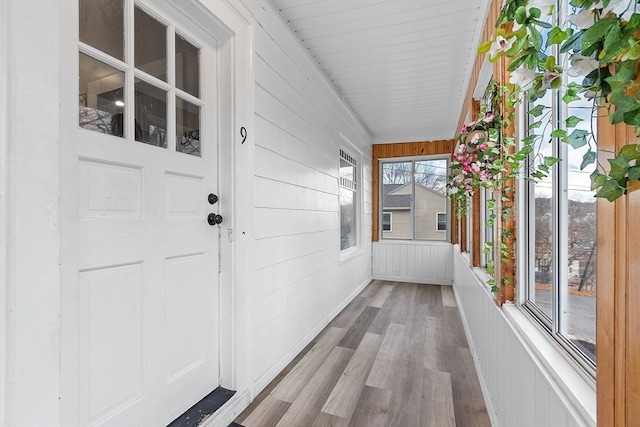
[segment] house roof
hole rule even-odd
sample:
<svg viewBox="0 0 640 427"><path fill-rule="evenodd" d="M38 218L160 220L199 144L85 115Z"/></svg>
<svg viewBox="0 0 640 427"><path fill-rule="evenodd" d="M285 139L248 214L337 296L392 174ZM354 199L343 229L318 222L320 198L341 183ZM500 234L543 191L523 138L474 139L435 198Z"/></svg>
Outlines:
<svg viewBox="0 0 640 427"><path fill-rule="evenodd" d="M405 184L383 184L383 205L384 209L411 209L411 194L393 194L412 184L408 183ZM438 191L417 183L416 182L415 186L444 198L444 194Z"/></svg>

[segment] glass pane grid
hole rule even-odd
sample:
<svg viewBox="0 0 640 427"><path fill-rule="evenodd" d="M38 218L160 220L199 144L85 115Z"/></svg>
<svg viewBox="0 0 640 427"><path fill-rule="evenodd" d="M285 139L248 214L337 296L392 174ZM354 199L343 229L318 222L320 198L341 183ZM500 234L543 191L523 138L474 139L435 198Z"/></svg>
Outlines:
<svg viewBox="0 0 640 427"><path fill-rule="evenodd" d="M120 137L127 137L139 142L162 148L175 147L177 152L200 156L200 130L203 102L201 98L200 49L143 6L122 0L80 0L79 31L80 35L78 48L80 52L79 125L83 128ZM125 34L133 34L126 40Z"/></svg>
<svg viewBox="0 0 640 427"><path fill-rule="evenodd" d="M381 200L380 207L382 214L381 239L428 240L447 240L448 208L448 203L445 192L448 163L447 159L416 159L416 160L392 162L386 161L381 163ZM390 224L385 223L385 216L388 212Z"/></svg>

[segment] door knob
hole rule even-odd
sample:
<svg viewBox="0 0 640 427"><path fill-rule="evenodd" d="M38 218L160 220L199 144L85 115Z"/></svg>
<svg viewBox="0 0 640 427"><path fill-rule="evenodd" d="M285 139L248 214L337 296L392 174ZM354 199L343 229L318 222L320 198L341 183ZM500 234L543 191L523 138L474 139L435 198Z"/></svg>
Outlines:
<svg viewBox="0 0 640 427"><path fill-rule="evenodd" d="M211 192L208 196L208 202L212 205L216 203L219 199L217 195L212 193Z"/></svg>
<svg viewBox="0 0 640 427"><path fill-rule="evenodd" d="M223 222L223 218L221 215L213 213L210 213L207 218L209 225L215 225L219 224Z"/></svg>

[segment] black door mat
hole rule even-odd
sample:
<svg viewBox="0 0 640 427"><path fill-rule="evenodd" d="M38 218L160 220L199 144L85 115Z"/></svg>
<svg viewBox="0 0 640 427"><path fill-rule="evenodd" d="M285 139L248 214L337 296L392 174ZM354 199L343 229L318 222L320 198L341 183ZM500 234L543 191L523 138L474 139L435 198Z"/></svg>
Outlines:
<svg viewBox="0 0 640 427"><path fill-rule="evenodd" d="M215 390L189 409L179 417L168 425L168 427L196 427L203 421L225 404L235 393L235 391L224 389L226 388L218 387Z"/></svg>

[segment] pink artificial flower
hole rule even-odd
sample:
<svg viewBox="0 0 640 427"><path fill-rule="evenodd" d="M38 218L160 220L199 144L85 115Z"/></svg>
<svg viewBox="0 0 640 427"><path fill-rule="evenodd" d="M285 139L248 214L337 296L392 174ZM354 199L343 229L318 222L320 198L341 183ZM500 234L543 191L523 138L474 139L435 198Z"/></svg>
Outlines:
<svg viewBox="0 0 640 427"><path fill-rule="evenodd" d="M483 120L485 123L489 123L493 121L495 117L495 116L493 113L489 112L487 112Z"/></svg>

